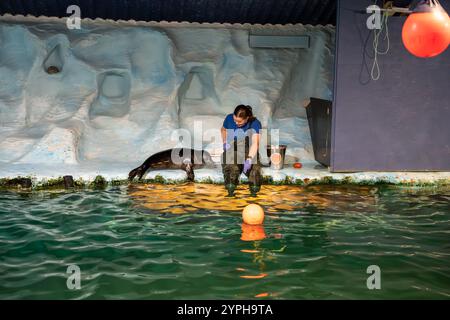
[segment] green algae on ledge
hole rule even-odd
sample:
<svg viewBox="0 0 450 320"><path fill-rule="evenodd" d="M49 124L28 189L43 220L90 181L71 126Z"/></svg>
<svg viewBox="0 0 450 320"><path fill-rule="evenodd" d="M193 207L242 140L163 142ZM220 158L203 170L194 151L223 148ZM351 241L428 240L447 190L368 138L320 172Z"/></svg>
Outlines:
<svg viewBox="0 0 450 320"><path fill-rule="evenodd" d="M346 185L369 186L401 186L424 187L429 187L450 186L450 179L442 178L434 180L412 179L408 179L395 181L386 177L380 177L372 179L368 178L360 180L350 176L345 176L341 178L337 178L330 175L319 177L309 177L299 178L290 176L286 176L281 179L276 179L266 174L263 178L263 185L293 185L302 186L325 185ZM93 180L85 180L82 178L74 179L73 189L102 189L108 186L118 186L132 184L172 184L172 185L189 183L186 178L178 179L166 178L161 175L157 175L151 178L131 182L126 179L108 179L101 175L97 175ZM0 178L0 189L5 190L14 190L21 189L30 190L65 189L64 177L50 178L44 178L39 180L35 177L30 176L26 177L19 176L12 178ZM195 180L195 183L204 184L221 184L224 182L213 179L212 177L206 176ZM241 184L249 184L245 179Z"/></svg>

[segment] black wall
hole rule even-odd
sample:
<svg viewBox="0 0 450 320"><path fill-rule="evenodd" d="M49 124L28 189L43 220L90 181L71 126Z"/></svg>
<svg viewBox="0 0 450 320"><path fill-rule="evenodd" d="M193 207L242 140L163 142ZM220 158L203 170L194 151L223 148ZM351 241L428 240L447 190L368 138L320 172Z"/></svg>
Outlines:
<svg viewBox="0 0 450 320"><path fill-rule="evenodd" d="M71 5L78 5L81 10L81 18L93 18L151 21L179 21L200 22L280 24L294 23L313 24L334 24L336 13L336 0L0 0L0 15L6 13L38 16L43 15L48 16L67 17L66 8Z"/></svg>
<svg viewBox="0 0 450 320"><path fill-rule="evenodd" d="M391 48L389 54L379 56L381 76L378 81L370 80L373 52L371 31L366 28L366 20L369 15L353 12L363 10L374 2L371 0L340 0L338 4L336 70L333 125L331 171L337 172L358 171L450 171L450 48L440 56L429 59L414 58L404 47L401 38L402 25L407 17L392 17L389 21L389 31L391 42ZM442 0L441 3L449 13L450 1Z"/></svg>

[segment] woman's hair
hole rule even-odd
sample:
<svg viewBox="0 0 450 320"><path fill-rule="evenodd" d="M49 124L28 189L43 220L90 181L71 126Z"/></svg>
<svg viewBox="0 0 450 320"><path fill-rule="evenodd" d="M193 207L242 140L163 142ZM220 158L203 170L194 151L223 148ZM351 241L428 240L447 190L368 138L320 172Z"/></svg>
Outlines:
<svg viewBox="0 0 450 320"><path fill-rule="evenodd" d="M239 118L248 119L249 122L253 121L257 118L253 116L252 107L248 105L243 105L241 104L236 107L234 111L234 115Z"/></svg>

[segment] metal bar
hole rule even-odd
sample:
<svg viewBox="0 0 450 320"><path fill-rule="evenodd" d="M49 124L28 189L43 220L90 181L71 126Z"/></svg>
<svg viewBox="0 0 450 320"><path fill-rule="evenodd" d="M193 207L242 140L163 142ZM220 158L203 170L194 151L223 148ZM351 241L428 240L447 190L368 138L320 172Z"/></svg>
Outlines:
<svg viewBox="0 0 450 320"><path fill-rule="evenodd" d="M413 11L407 8L394 7L392 8L385 9L381 8L379 9L380 11L392 13L407 13L409 14L413 12Z"/></svg>

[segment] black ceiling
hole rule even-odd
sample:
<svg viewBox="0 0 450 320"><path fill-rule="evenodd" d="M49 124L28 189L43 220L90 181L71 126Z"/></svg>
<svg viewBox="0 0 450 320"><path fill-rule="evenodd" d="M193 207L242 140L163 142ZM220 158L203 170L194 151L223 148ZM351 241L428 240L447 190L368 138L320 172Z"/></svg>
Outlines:
<svg viewBox="0 0 450 320"><path fill-rule="evenodd" d="M42 15L46 16L65 17L70 15L66 13L67 6L74 4L80 6L82 18L98 18L118 20L167 21L212 22L226 23L279 24L299 23L317 25L336 24L336 0L0 0L0 14L17 14L38 16Z"/></svg>

